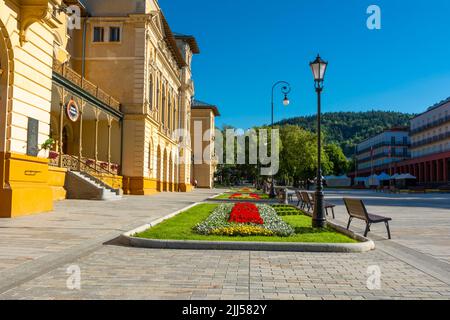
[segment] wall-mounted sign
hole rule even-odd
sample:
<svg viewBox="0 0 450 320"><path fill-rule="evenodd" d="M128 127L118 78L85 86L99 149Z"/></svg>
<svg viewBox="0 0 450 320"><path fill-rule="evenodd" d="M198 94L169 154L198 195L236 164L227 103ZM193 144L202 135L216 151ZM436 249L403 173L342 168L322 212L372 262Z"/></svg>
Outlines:
<svg viewBox="0 0 450 320"><path fill-rule="evenodd" d="M32 156L37 156L39 152L38 140L39 126L39 122L37 119L29 118L28 117L27 138L27 155Z"/></svg>
<svg viewBox="0 0 450 320"><path fill-rule="evenodd" d="M74 100L72 99L67 103L66 108L66 114L69 119L73 122L79 121L78 120L80 115L80 111L78 106Z"/></svg>

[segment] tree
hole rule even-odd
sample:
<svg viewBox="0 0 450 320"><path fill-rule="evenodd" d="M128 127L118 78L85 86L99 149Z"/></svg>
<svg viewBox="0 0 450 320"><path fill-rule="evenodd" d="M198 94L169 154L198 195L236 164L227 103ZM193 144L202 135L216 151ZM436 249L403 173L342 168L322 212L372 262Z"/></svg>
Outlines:
<svg viewBox="0 0 450 320"><path fill-rule="evenodd" d="M317 153L317 135L316 135L297 126L286 125L280 128L281 145L280 158L280 169L277 177L287 184L291 183L296 186L298 186L301 180L312 179L316 177L318 160ZM323 174L327 174L331 168L327 155L322 149L322 166Z"/></svg>
<svg viewBox="0 0 450 320"><path fill-rule="evenodd" d="M349 162L345 156L340 146L336 144L332 143L325 146L325 151L330 162L331 168L332 166L331 170L334 175L341 175L347 173L350 166Z"/></svg>

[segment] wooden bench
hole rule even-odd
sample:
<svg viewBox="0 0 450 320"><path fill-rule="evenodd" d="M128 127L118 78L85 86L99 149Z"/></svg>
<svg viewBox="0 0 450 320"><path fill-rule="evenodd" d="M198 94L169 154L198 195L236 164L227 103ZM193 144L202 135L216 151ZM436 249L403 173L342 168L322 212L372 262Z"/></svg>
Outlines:
<svg viewBox="0 0 450 320"><path fill-rule="evenodd" d="M300 193L303 201L303 207L300 208L303 209L305 208L305 205L309 211L313 209L314 205L314 200L308 192L304 191ZM327 210L331 209L333 219L335 219L335 213L334 211L335 205L331 203L324 201L324 208L327 216L329 215L329 211Z"/></svg>
<svg viewBox="0 0 450 320"><path fill-rule="evenodd" d="M372 224L379 223L385 223L389 239L391 239L391 235L389 225L389 221L393 220L390 218L372 214L368 213L364 204L362 200L356 199L344 198L344 202L349 215L349 219L347 227L347 231L350 227L351 222L354 218L362 220L366 222L366 227L364 235L366 237L369 231Z"/></svg>

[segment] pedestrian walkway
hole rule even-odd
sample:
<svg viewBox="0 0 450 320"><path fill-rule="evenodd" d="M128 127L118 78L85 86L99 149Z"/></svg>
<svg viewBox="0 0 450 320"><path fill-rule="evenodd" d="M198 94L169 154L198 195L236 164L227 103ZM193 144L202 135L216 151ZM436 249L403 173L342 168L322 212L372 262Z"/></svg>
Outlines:
<svg viewBox="0 0 450 320"><path fill-rule="evenodd" d="M161 193L150 197L140 196L124 196L123 200L110 202L100 201L68 200L56 203L53 212L11 219L0 219L0 291L23 280L30 279L33 275L45 272L55 264L60 264L74 259L97 248L103 243L115 238L122 233L147 223L216 194L221 191L198 189L191 193Z"/></svg>
<svg viewBox="0 0 450 320"><path fill-rule="evenodd" d="M0 261L6 269L0 272L0 299L289 299L450 299L450 277L446 276L444 268L448 268L446 256L440 254L447 245L444 237L434 245L424 245L439 235L440 229L434 218L442 217L440 227L447 228L445 218L448 212L443 199L406 201L400 197L388 202L371 193L349 195L363 197L375 211L384 207L382 213L394 217L393 241L384 240L384 229L375 227L370 235L376 240L377 250L359 254L331 253L311 253L181 250L158 250L124 247L109 241L121 233L204 199L219 191L198 190L190 194L161 194L150 197L126 197L121 201L112 203L81 201L65 201L58 204L54 213L11 220L0 220ZM71 290L67 285L69 267L80 268L81 290ZM339 200L343 194L336 192L326 194L338 203L338 221L346 221L346 214ZM429 229L436 232L423 235L417 232ZM362 226L355 224L355 229L360 230ZM421 219L419 224L410 219ZM429 218L420 218L422 212ZM431 208L426 207L431 202Z"/></svg>

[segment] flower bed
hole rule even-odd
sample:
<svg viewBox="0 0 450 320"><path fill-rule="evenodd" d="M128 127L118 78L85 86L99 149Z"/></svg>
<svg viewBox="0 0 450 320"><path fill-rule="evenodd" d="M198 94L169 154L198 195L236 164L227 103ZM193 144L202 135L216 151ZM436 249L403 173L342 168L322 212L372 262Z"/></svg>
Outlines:
<svg viewBox="0 0 450 320"><path fill-rule="evenodd" d="M262 225L264 222L259 213L259 211L255 204L249 203L237 203L231 211L230 215L229 222L234 223L243 224L250 223Z"/></svg>
<svg viewBox="0 0 450 320"><path fill-rule="evenodd" d="M238 192L240 193L229 193L223 194L215 198L215 199L230 200L253 200L251 201L265 200L269 199L269 196L265 194L251 193L242 193Z"/></svg>
<svg viewBox="0 0 450 320"><path fill-rule="evenodd" d="M267 205L258 205L246 203L240 203L236 204L222 204L218 206L206 220L194 227L195 232L202 235L218 235L241 236L253 236L257 235L264 236L275 236L287 237L294 234L295 230L278 216L275 210L271 207Z"/></svg>
<svg viewBox="0 0 450 320"><path fill-rule="evenodd" d="M257 194L253 193L247 194L237 193L230 195L229 199L234 200L246 200L248 199L261 200L261 196Z"/></svg>

